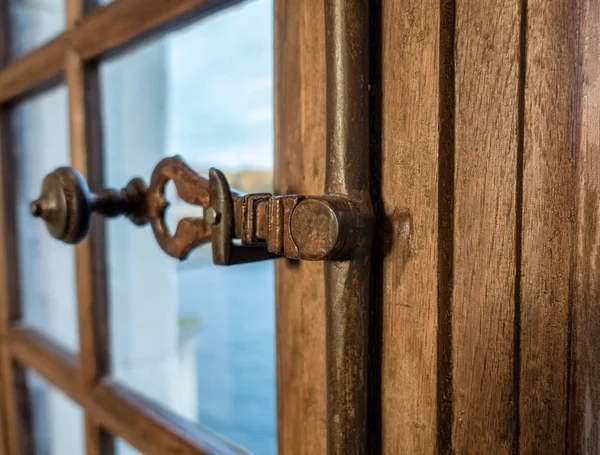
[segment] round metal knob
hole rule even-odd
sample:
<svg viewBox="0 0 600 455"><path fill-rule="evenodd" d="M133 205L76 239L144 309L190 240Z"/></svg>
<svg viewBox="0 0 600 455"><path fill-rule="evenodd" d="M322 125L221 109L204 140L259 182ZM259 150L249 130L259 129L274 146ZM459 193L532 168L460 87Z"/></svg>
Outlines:
<svg viewBox="0 0 600 455"><path fill-rule="evenodd" d="M44 221L49 232L55 238L67 243L75 244L81 241L89 231L91 223L91 215L94 203L94 197L90 192L86 182L78 171L69 167L61 167L46 176L43 182L41 195L29 205L31 213L34 217L39 217Z"/></svg>

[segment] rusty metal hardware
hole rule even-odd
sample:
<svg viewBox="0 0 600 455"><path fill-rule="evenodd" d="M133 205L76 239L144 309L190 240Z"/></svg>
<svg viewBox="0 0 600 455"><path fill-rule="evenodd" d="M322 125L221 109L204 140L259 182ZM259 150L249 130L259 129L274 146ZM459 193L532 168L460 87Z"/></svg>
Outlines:
<svg viewBox="0 0 600 455"><path fill-rule="evenodd" d="M41 196L30 204L32 215L43 219L51 235L64 242L73 244L81 241L89 232L92 212L108 217L126 216L137 225L150 224L161 248L168 254L179 259L185 259L194 248L212 241L214 263L224 265L253 261L279 256L309 260L323 260L348 256L360 241L362 221L358 209L346 198L338 196L319 197L298 195L273 196L267 193L242 195L232 191L223 173L214 168L210 170L208 179L198 174L178 156L164 159L156 166L148 186L139 178L132 179L122 190L104 189L97 193L91 193L86 182L75 169L67 167L58 168L43 179ZM164 195L168 181L173 182L180 197L186 202L203 207L203 218L185 218L180 221L174 234L169 233L165 218L169 203ZM241 239L241 246L234 244L233 239Z"/></svg>

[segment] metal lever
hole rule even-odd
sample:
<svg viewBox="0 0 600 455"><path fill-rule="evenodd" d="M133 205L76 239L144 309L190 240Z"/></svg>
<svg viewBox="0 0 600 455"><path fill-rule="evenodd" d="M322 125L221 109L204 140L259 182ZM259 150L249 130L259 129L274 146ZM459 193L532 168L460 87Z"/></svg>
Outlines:
<svg viewBox="0 0 600 455"><path fill-rule="evenodd" d="M30 204L32 215L43 219L51 235L64 242L74 244L80 242L89 232L92 212L108 217L126 216L137 225L151 224L157 242L166 253L178 259L185 259L193 249L207 242L213 242L213 263L223 265L249 262L281 256L297 259L320 260L348 257L359 244L365 221L348 198L330 195L321 197L297 195L275 196L266 193L242 195L232 191L223 173L214 168L210 170L208 179L198 174L184 162L182 158L178 156L161 160L154 170L148 188L140 178L133 179L120 191L107 189L91 194L86 182L75 169L67 167L58 168L43 179L41 196ZM169 181L173 182L180 197L187 203L204 207L204 218L185 218L180 221L174 234L170 233L165 220L166 210L169 204L165 196L165 189ZM234 239L241 239L241 246L234 244Z"/></svg>

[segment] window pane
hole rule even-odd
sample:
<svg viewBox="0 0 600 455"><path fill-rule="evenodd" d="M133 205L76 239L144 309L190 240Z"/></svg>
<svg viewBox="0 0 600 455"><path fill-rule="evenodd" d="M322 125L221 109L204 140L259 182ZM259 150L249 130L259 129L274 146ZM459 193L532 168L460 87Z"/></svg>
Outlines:
<svg viewBox="0 0 600 455"><path fill-rule="evenodd" d="M116 455L142 455L141 452L140 452L131 446L126 442L123 440L119 438L115 438L115 451Z"/></svg>
<svg viewBox="0 0 600 455"><path fill-rule="evenodd" d="M117 378L177 412L208 427L249 450L261 454L276 454L274 269L272 261L224 268L212 265L210 245L199 249L184 263L170 258L158 247L149 227L137 228L125 220L108 222L107 241L113 370ZM148 178L161 157L180 154L195 168L204 173L213 165L227 173L233 186L245 192L269 191L272 186L273 154L272 1L260 0L233 7L101 65L106 181L113 187L123 186L133 175ZM198 211L171 196L170 217L198 216Z"/></svg>
<svg viewBox="0 0 600 455"><path fill-rule="evenodd" d="M17 58L21 56L44 43L60 33L65 27L65 0L8 0L11 25L12 51L12 57Z"/></svg>
<svg viewBox="0 0 600 455"><path fill-rule="evenodd" d="M39 194L44 176L57 167L69 165L68 106L66 87L60 86L21 103L14 110L11 117L16 158L16 174L17 222L19 246L21 291L25 322L32 324L70 349L78 350L74 248L55 240L47 231L43 222L30 214L29 205Z"/></svg>
<svg viewBox="0 0 600 455"><path fill-rule="evenodd" d="M67 397L53 388L41 377L29 370L26 374L26 380L31 400L32 421L34 434L35 455L85 455L83 413L81 408Z"/></svg>

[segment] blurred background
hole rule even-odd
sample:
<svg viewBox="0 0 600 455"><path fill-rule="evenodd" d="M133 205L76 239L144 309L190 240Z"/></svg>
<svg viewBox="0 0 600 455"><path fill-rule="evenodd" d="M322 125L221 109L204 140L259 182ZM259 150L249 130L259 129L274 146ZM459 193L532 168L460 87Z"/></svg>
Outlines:
<svg viewBox="0 0 600 455"><path fill-rule="evenodd" d="M203 425L257 454L276 454L275 333L274 273L272 261L226 268L213 266L209 245L197 250L183 263L166 256L158 247L149 228L138 228L123 219L108 222L106 249L113 375L120 381L196 423ZM273 17L271 0L247 1L102 61L99 68L102 110L105 184L118 189L136 175L148 179L159 159L179 153L201 174L213 165L226 173L233 187L244 192L272 191L273 155ZM28 203L37 196L43 176L59 166L69 165L68 94L62 83L20 102L11 114L18 158L19 242L21 274L31 280L21 287L26 320L72 350L78 350L74 249L52 239L38 220L30 219ZM32 373L27 379L34 394L33 408L39 455L84 454L82 410ZM65 25L63 0L11 0L13 59L60 33ZM202 215L202 211L181 201L170 187L169 226L174 230L179 218ZM118 453L127 454L136 452L119 441Z"/></svg>

